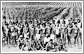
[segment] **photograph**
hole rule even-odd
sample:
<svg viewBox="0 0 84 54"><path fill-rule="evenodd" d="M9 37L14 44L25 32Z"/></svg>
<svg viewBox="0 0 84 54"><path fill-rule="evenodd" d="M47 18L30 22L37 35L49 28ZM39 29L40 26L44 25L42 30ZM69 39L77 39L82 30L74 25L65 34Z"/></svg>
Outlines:
<svg viewBox="0 0 84 54"><path fill-rule="evenodd" d="M1 53L83 53L83 1L1 1Z"/></svg>

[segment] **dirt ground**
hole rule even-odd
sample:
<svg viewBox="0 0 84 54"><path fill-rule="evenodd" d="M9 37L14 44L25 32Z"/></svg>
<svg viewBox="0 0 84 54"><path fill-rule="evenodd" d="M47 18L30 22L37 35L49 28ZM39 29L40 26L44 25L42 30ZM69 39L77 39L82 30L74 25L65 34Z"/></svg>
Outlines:
<svg viewBox="0 0 84 54"><path fill-rule="evenodd" d="M17 53L21 52L19 53L24 52L28 53L28 51L23 51L17 47L13 47L9 48L6 46L4 47L2 47L2 52L6 52L4 53L8 52L6 53L12 52ZM82 52L82 48L80 49L79 50L78 46L74 46L76 47L71 47L73 48L69 47L67 52ZM38 52L43 53L47 51L35 51L36 52ZM30 51L31 54L33 52L34 53L34 51ZM59 51L62 52L66 52L64 51Z"/></svg>

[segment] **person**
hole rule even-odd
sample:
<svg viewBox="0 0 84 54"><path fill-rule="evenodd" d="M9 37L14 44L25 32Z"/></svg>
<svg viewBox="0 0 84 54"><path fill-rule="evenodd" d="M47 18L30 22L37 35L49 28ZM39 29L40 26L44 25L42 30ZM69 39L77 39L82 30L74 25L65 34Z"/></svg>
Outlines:
<svg viewBox="0 0 84 54"><path fill-rule="evenodd" d="M7 45L7 37L5 31L4 25L2 25L2 45L3 47L6 43Z"/></svg>
<svg viewBox="0 0 84 54"><path fill-rule="evenodd" d="M53 31L55 35L56 30L56 28L55 30L56 24L54 23L52 23L50 28L52 28L52 33Z"/></svg>
<svg viewBox="0 0 84 54"><path fill-rule="evenodd" d="M82 43L82 24L81 19L78 19L77 22L77 26L79 29L78 36L80 40L80 43Z"/></svg>
<svg viewBox="0 0 84 54"><path fill-rule="evenodd" d="M55 36L54 32L51 32L49 39L54 39L55 37Z"/></svg>
<svg viewBox="0 0 84 54"><path fill-rule="evenodd" d="M62 19L60 26L61 38L63 40L64 44L66 39L65 34L65 27L66 29L65 24L66 23L64 19Z"/></svg>
<svg viewBox="0 0 84 54"><path fill-rule="evenodd" d="M33 35L34 33L34 27L32 23L30 25L29 23L29 27L30 37L33 41L34 37Z"/></svg>
<svg viewBox="0 0 84 54"><path fill-rule="evenodd" d="M28 29L26 25L23 29L24 38L26 39L29 33L28 34Z"/></svg>
<svg viewBox="0 0 84 54"><path fill-rule="evenodd" d="M67 50L61 38L58 43L58 47L59 51L63 51L62 50L67 52Z"/></svg>
<svg viewBox="0 0 84 54"><path fill-rule="evenodd" d="M49 33L48 35L44 37L44 43L45 45L49 42L50 38L50 37Z"/></svg>
<svg viewBox="0 0 84 54"><path fill-rule="evenodd" d="M50 34L50 28L48 23L46 23L46 30L45 28L46 32L46 36L48 34Z"/></svg>
<svg viewBox="0 0 84 54"><path fill-rule="evenodd" d="M40 34L40 27L39 26L37 27L36 28L37 31L35 37L36 35L35 39L38 40L39 40L41 35Z"/></svg>
<svg viewBox="0 0 84 54"><path fill-rule="evenodd" d="M20 35L20 37L18 39L18 45L19 49L25 50L24 49L25 45L26 47L25 42L23 36L24 35Z"/></svg>
<svg viewBox="0 0 84 54"><path fill-rule="evenodd" d="M76 23L75 21L74 26L75 32L74 30L75 33L73 34L77 35L73 38L75 38L75 44L78 44L78 47L81 48L80 45L81 47L81 35L78 34L80 34L80 30L77 26L77 21Z"/></svg>
<svg viewBox="0 0 84 54"><path fill-rule="evenodd" d="M61 37L60 28L58 23L55 28L56 29L55 32L55 34L58 41Z"/></svg>
<svg viewBox="0 0 84 54"><path fill-rule="evenodd" d="M70 40L72 35L71 34L72 31L71 31L73 27L72 23L68 22L70 23L67 25L67 35L68 45L71 45L71 40Z"/></svg>
<svg viewBox="0 0 84 54"><path fill-rule="evenodd" d="M53 39L49 39L51 40L47 43L46 47L46 51L53 51L54 47Z"/></svg>
<svg viewBox="0 0 84 54"><path fill-rule="evenodd" d="M13 41L12 43L13 47L15 45L17 45L16 39L17 33L16 29L17 28L13 27L12 34Z"/></svg>

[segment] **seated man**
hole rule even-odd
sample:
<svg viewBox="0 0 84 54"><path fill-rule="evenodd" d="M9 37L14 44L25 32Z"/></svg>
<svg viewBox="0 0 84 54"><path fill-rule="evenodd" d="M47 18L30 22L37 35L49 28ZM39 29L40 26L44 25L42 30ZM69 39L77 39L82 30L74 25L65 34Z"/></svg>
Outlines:
<svg viewBox="0 0 84 54"><path fill-rule="evenodd" d="M21 34L18 40L18 44L19 48L20 49L24 50L24 45L25 47L24 40L24 39L22 35Z"/></svg>
<svg viewBox="0 0 84 54"><path fill-rule="evenodd" d="M54 47L54 44L52 39L49 39L51 40L47 43L46 47L46 51L53 51Z"/></svg>
<svg viewBox="0 0 84 54"><path fill-rule="evenodd" d="M67 51L65 46L62 42L62 40L61 38L57 44L59 52L60 51Z"/></svg>

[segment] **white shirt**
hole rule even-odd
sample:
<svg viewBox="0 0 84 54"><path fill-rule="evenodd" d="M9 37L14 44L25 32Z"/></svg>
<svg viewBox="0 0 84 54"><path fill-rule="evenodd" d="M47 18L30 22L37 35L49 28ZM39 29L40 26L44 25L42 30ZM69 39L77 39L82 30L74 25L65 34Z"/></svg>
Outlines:
<svg viewBox="0 0 84 54"><path fill-rule="evenodd" d="M50 37L50 39L54 39L55 35L53 34L51 34Z"/></svg>
<svg viewBox="0 0 84 54"><path fill-rule="evenodd" d="M65 19L66 24L65 25L66 27L69 23L69 20L68 22L69 19Z"/></svg>
<svg viewBox="0 0 84 54"><path fill-rule="evenodd" d="M40 30L37 26L36 29L37 33L39 33L39 29Z"/></svg>
<svg viewBox="0 0 84 54"><path fill-rule="evenodd" d="M32 24L29 24L29 28L31 29L32 28Z"/></svg>
<svg viewBox="0 0 84 54"><path fill-rule="evenodd" d="M59 34L59 29L61 28L57 27L56 28L56 34Z"/></svg>
<svg viewBox="0 0 84 54"><path fill-rule="evenodd" d="M60 19L55 19L55 24L57 24L57 21Z"/></svg>
<svg viewBox="0 0 84 54"><path fill-rule="evenodd" d="M43 30L43 34L45 32L45 28L44 27L40 28Z"/></svg>
<svg viewBox="0 0 84 54"><path fill-rule="evenodd" d="M26 39L28 34L26 32L25 34L24 32L24 36Z"/></svg>
<svg viewBox="0 0 84 54"><path fill-rule="evenodd" d="M11 27L11 31L13 31L14 27Z"/></svg>
<svg viewBox="0 0 84 54"><path fill-rule="evenodd" d="M8 34L8 30L10 30L6 27L8 26L4 26L6 32L4 33Z"/></svg>
<svg viewBox="0 0 84 54"><path fill-rule="evenodd" d="M37 33L35 38L38 40L40 39L40 34Z"/></svg>
<svg viewBox="0 0 84 54"><path fill-rule="evenodd" d="M79 29L81 27L81 23L78 23L77 26Z"/></svg>
<svg viewBox="0 0 84 54"><path fill-rule="evenodd" d="M44 39L44 43L49 42L50 39L46 37Z"/></svg>

